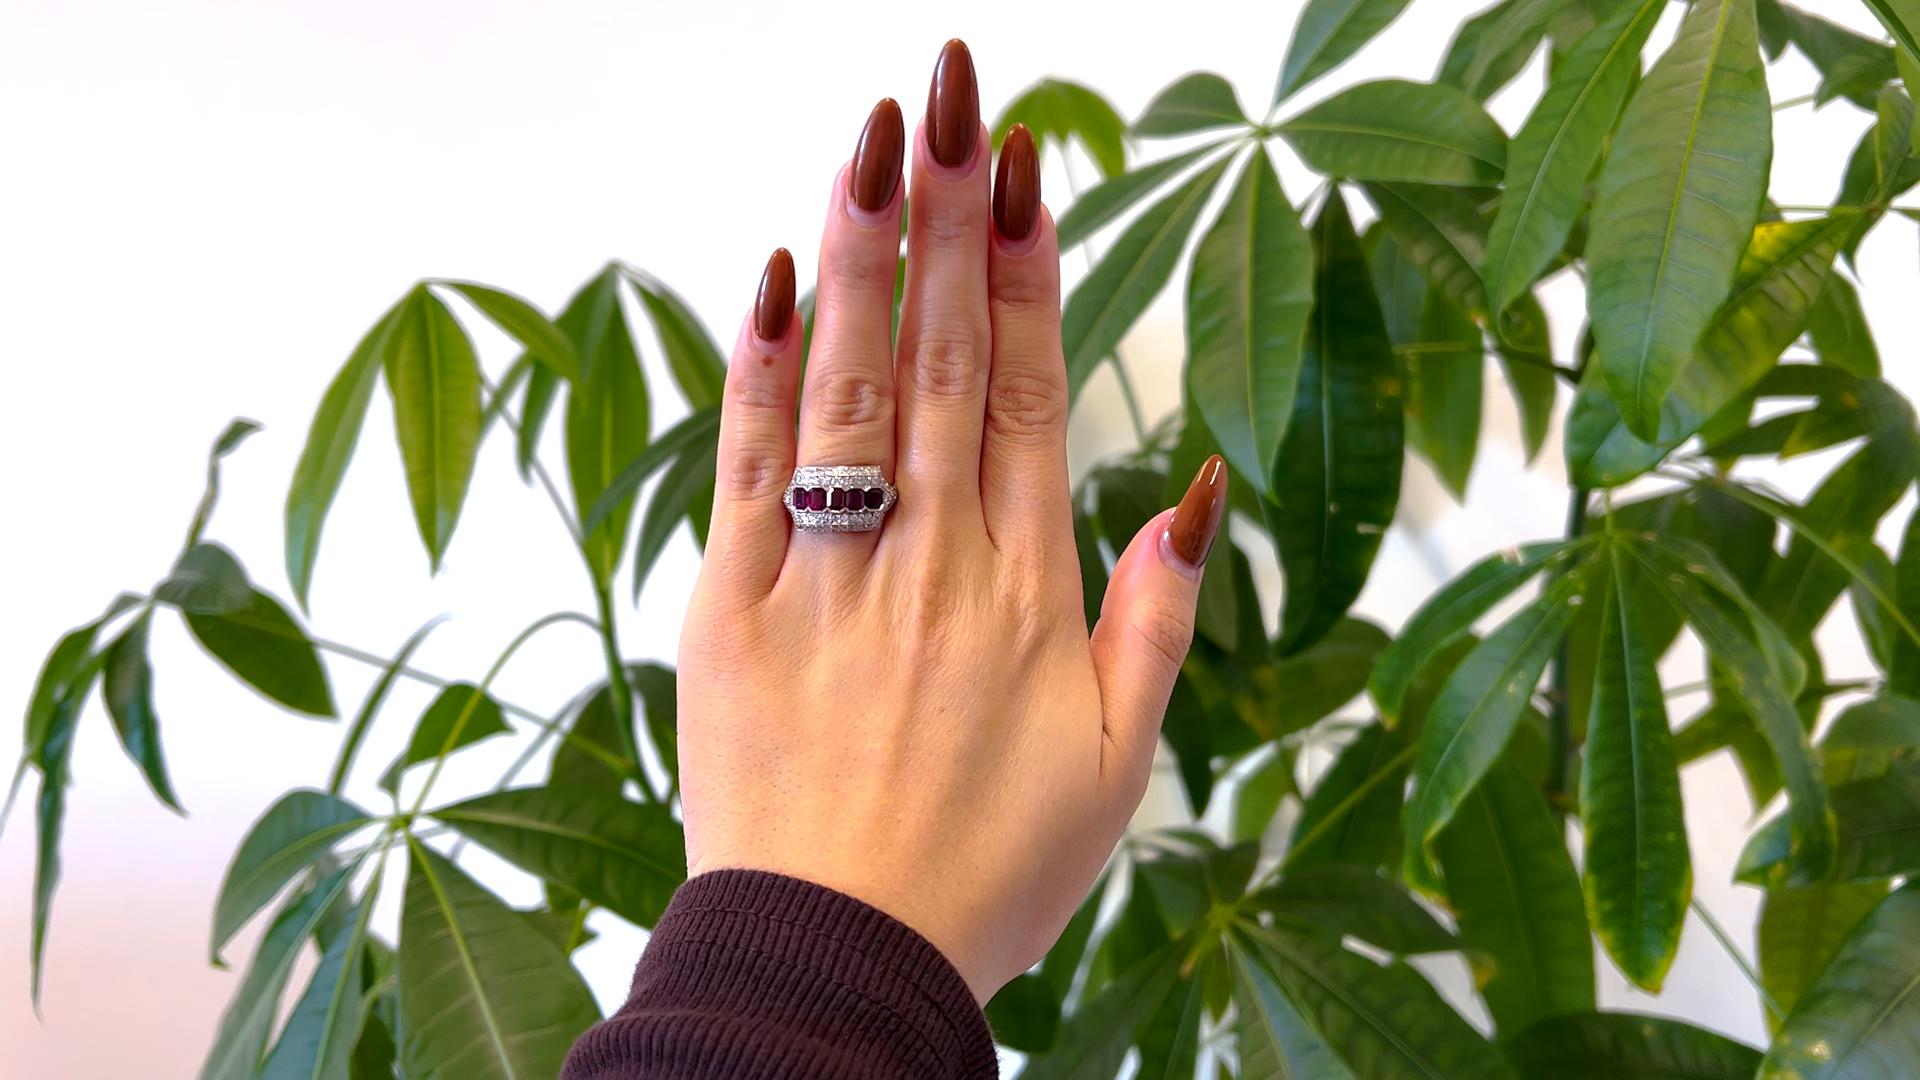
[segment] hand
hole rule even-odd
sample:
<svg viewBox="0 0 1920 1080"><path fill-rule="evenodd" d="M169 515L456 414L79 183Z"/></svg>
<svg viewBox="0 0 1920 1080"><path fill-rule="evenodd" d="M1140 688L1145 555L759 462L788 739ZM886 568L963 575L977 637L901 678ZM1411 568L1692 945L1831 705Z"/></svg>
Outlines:
<svg viewBox="0 0 1920 1080"><path fill-rule="evenodd" d="M905 134L897 104L882 100L833 187L819 261L817 317L796 434L793 420L801 363L792 260L783 248L769 261L752 318L741 328L726 382L713 530L680 645L679 743L690 872L752 867L810 880L859 898L902 920L942 950L981 1001L1044 955L1090 887L1142 797L1172 682L1189 645L1201 566L1223 514L1226 479L1218 457L1206 464L1179 506L1146 524L1118 561L1091 641L1085 629L1065 452L1068 390L1061 346L1058 239L1040 199L1037 148L1023 126L1008 134L989 196L989 148L967 48L951 41L936 64L925 123L912 142L910 249L897 350L891 344ZM900 492L879 533L794 531L782 498L796 464L879 464Z"/></svg>

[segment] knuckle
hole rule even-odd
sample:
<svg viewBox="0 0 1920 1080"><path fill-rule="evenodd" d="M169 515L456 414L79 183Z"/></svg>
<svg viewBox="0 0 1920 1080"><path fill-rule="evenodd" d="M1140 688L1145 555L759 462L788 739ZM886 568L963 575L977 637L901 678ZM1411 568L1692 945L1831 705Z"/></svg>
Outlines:
<svg viewBox="0 0 1920 1080"><path fill-rule="evenodd" d="M742 497L756 498L768 495L783 488L792 471L784 445L770 437L749 437L737 440L725 462L725 477L729 490Z"/></svg>
<svg viewBox="0 0 1920 1080"><path fill-rule="evenodd" d="M868 373L835 365L832 369L820 371L818 380L808 387L808 403L812 414L822 426L830 428L854 427L876 424L890 419L892 402L888 389L879 379Z"/></svg>
<svg viewBox="0 0 1920 1080"><path fill-rule="evenodd" d="M884 257L873 257L864 253L835 253L823 261L822 271L825 277L820 295L823 304L830 302L828 299L836 289L845 293L865 295L879 292L891 297L895 289L898 272L898 256L888 251Z"/></svg>
<svg viewBox="0 0 1920 1080"><path fill-rule="evenodd" d="M746 415L757 419L758 415L779 408L782 394L772 378L758 377L760 373L746 370L759 365L748 363L736 363L730 366L730 376L726 383L725 410L736 415Z"/></svg>
<svg viewBox="0 0 1920 1080"><path fill-rule="evenodd" d="M982 378L981 351L976 341L967 336L925 337L915 347L911 366L915 389L927 398L958 398L972 396Z"/></svg>
<svg viewBox="0 0 1920 1080"><path fill-rule="evenodd" d="M992 283L993 301L999 313L1011 316L1042 315L1057 324L1060 312L1059 285L1055 275L1025 274L996 275Z"/></svg>
<svg viewBox="0 0 1920 1080"><path fill-rule="evenodd" d="M994 434L1022 440L1053 436L1064 426L1067 410L1064 381L1034 374L1010 373L995 377L989 389L988 422Z"/></svg>
<svg viewBox="0 0 1920 1080"><path fill-rule="evenodd" d="M984 256L987 235L983 210L965 201L931 201L924 208L916 203L915 209L918 213L920 230L925 240L938 246L953 247L971 245L979 248Z"/></svg>

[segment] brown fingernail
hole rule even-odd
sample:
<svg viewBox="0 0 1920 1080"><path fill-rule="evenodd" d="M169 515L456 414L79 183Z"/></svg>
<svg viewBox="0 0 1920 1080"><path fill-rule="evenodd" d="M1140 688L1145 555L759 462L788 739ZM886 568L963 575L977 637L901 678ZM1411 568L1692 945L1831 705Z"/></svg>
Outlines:
<svg viewBox="0 0 1920 1080"><path fill-rule="evenodd" d="M1225 511L1227 491L1227 473L1221 456L1213 454L1201 467L1170 519L1167 531L1168 543L1174 554L1187 565L1196 568L1203 566L1217 533Z"/></svg>
<svg viewBox="0 0 1920 1080"><path fill-rule="evenodd" d="M849 186L852 200L861 210L876 211L885 209L892 201L901 177L904 136L902 114L896 101L885 97L872 110L862 131L853 159Z"/></svg>
<svg viewBox="0 0 1920 1080"><path fill-rule="evenodd" d="M793 260L787 249L778 247L769 259L761 280L754 310L753 325L756 336L767 342L778 342L784 338L794 312L795 296L795 274Z"/></svg>
<svg viewBox="0 0 1920 1080"><path fill-rule="evenodd" d="M1030 235L1037 221L1040 198L1040 184L1037 153L1031 132L1025 124L1015 124L1008 132L1002 143L992 198L992 207L995 223L1002 237L1014 241L1024 240Z"/></svg>
<svg viewBox="0 0 1920 1080"><path fill-rule="evenodd" d="M979 125L979 103L974 69L968 47L957 38L947 42L938 59L929 90L926 124L926 135L933 158L941 165L955 167L965 164L974 152Z"/></svg>

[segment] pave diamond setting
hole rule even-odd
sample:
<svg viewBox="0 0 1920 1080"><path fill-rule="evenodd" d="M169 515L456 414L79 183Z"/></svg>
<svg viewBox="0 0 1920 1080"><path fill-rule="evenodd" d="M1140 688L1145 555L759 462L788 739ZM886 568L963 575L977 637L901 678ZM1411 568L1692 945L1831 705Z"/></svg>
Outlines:
<svg viewBox="0 0 1920 1080"><path fill-rule="evenodd" d="M802 466L795 469L791 483L782 500L797 528L810 531L865 532L879 529L885 515L898 501L897 489L885 480L879 466Z"/></svg>

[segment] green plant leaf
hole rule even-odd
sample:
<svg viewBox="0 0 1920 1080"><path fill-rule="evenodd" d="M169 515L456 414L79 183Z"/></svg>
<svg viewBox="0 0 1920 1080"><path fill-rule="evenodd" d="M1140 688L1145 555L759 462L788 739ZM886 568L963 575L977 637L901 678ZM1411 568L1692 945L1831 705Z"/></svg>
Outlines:
<svg viewBox="0 0 1920 1080"><path fill-rule="evenodd" d="M1229 140L1222 140L1167 158L1142 165L1129 172L1113 176L1074 199L1056 224L1060 245L1063 251L1081 243L1111 221L1199 161L1229 145Z"/></svg>
<svg viewBox="0 0 1920 1080"><path fill-rule="evenodd" d="M1646 577L1689 622L1770 745L1789 795L1792 839L1798 878L1821 880L1832 868L1835 851L1835 819L1792 697L1782 678L1778 645L1770 646L1760 612L1745 608L1710 575L1711 556L1672 541L1656 544L1630 543L1626 550L1647 569Z"/></svg>
<svg viewBox="0 0 1920 1080"><path fill-rule="evenodd" d="M1442 484L1464 504L1480 435L1485 366L1481 332L1471 316L1435 291L1428 291L1421 321L1420 339L1432 347L1406 357L1407 381L1405 408L1408 438L1416 450L1431 463Z"/></svg>
<svg viewBox="0 0 1920 1080"><path fill-rule="evenodd" d="M1025 1080L1102 1080L1115 1074L1132 1044L1134 1030L1166 996L1176 980L1183 956L1182 948L1169 943L1144 956L1113 979L1062 1023L1050 1050L1032 1058L1020 1076Z"/></svg>
<svg viewBox="0 0 1920 1080"><path fill-rule="evenodd" d="M314 646L291 614L274 598L255 588L245 609L219 614L184 613L186 624L200 645L239 678L267 697L298 712L329 719L338 715L326 674Z"/></svg>
<svg viewBox="0 0 1920 1080"><path fill-rule="evenodd" d="M1075 396L1101 360L1108 356L1168 281L1208 199L1232 159L1226 156L1203 170L1136 218L1067 299L1062 316L1062 337L1071 391Z"/></svg>
<svg viewBox="0 0 1920 1080"><path fill-rule="evenodd" d="M1305 649L1334 626L1361 591L1398 501L1404 432L1399 380L1369 271L1342 195L1331 191L1314 227L1316 293L1293 411L1282 442L1265 516L1286 573L1287 588L1277 652L1284 656Z"/></svg>
<svg viewBox="0 0 1920 1080"><path fill-rule="evenodd" d="M1460 943L1403 889L1370 866L1328 865L1288 871L1279 883L1248 896L1242 904L1250 910L1268 913L1299 926L1364 940L1388 952L1401 955L1449 951L1459 948Z"/></svg>
<svg viewBox="0 0 1920 1080"><path fill-rule="evenodd" d="M105 651L103 673L103 695L119 741L130 760L139 767L155 797L175 811L185 814L169 779L160 740L159 721L153 700L153 673L148 654L151 612L141 614Z"/></svg>
<svg viewBox="0 0 1920 1080"><path fill-rule="evenodd" d="M654 565L679 524L690 517L703 497L710 508L717 460L717 430L713 441L703 440L686 448L667 468L646 507L635 545L633 589L636 601Z"/></svg>
<svg viewBox="0 0 1920 1080"><path fill-rule="evenodd" d="M262 1080L350 1080L352 1055L365 1015L363 970L373 898L370 892L347 912L351 928L323 946L323 954L259 1074Z"/></svg>
<svg viewBox="0 0 1920 1080"><path fill-rule="evenodd" d="M1815 545L1802 530L1813 533L1839 552L1857 552L1871 547L1875 527L1912 486L1916 465L1920 465L1920 445L1910 428L1891 437L1870 439L1829 474L1795 515L1799 528L1795 529L1784 558L1771 565L1756 598L1791 639L1810 635L1852 580L1849 570Z"/></svg>
<svg viewBox="0 0 1920 1080"><path fill-rule="evenodd" d="M1888 896L1888 886L1885 881L1865 882L1767 890L1762 901L1757 931L1757 963L1765 992L1783 1010L1790 1013L1858 925ZM1776 1033L1784 1018L1767 1014L1770 1029Z"/></svg>
<svg viewBox="0 0 1920 1080"><path fill-rule="evenodd" d="M328 793L334 795L340 794L366 735L405 665L427 637L446 617L437 616L416 629L387 663L365 697L344 738L329 782Z"/></svg>
<svg viewBox="0 0 1920 1080"><path fill-rule="evenodd" d="M600 1016L589 990L558 945L440 855L409 837L410 867L399 937L399 998L404 1030L403 1060L406 1076L460 1077L464 1080L529 1080L557 1075L574 1040Z"/></svg>
<svg viewBox="0 0 1920 1080"><path fill-rule="evenodd" d="M412 766L430 761L493 736L510 732L499 705L493 698L471 683L460 682L446 686L423 713L416 724L405 751L390 764L378 780L380 789L390 794L396 793L403 773Z"/></svg>
<svg viewBox="0 0 1920 1080"><path fill-rule="evenodd" d="M1489 323L1487 301L1479 270L1486 241L1486 224L1475 197L1462 189L1422 184L1394 183L1370 183L1362 185L1396 243L1441 298L1460 308L1480 324Z"/></svg>
<svg viewBox="0 0 1920 1080"><path fill-rule="evenodd" d="M1550 1018L1532 1026L1507 1045L1507 1052L1525 1077L1551 1077L1555 1080L1666 1080L1683 1077L1693 1080L1750 1080L1762 1057L1758 1051L1719 1034L1669 1018L1621 1012L1590 1012Z"/></svg>
<svg viewBox="0 0 1920 1080"><path fill-rule="evenodd" d="M1475 563L1431 596L1409 620L1378 658L1367 687L1385 722L1397 722L1414 679L1440 649L1470 633L1476 621L1541 571L1568 558L1577 549L1576 542L1544 542L1508 549Z"/></svg>
<svg viewBox="0 0 1920 1080"><path fill-rule="evenodd" d="M522 400L520 422L516 437L516 464L523 480L530 483L534 478L533 467L538 456L540 440L562 382L559 377L543 365L534 365L527 376Z"/></svg>
<svg viewBox="0 0 1920 1080"><path fill-rule="evenodd" d="M1035 973L1022 973L999 989L985 1007L985 1013L996 1043L1026 1053L1042 1053L1051 1046L1059 1025L1061 1003L1051 984Z"/></svg>
<svg viewBox="0 0 1920 1080"><path fill-rule="evenodd" d="M215 900L210 959L215 967L225 966L220 954L226 943L300 871L313 864L348 835L374 820L357 806L324 792L299 788L284 795L253 823L230 863Z"/></svg>
<svg viewBox="0 0 1920 1080"><path fill-rule="evenodd" d="M1140 1027L1137 1035L1141 1066L1136 1080L1189 1080L1195 1075L1209 983L1214 981L1214 953L1200 954L1194 965L1192 974L1177 984Z"/></svg>
<svg viewBox="0 0 1920 1080"><path fill-rule="evenodd" d="M394 421L415 519L433 570L437 572L456 525L476 461L481 423L480 375L471 341L444 303L423 287L416 289L396 315L391 332L381 337L380 358L394 403Z"/></svg>
<svg viewBox="0 0 1920 1080"><path fill-rule="evenodd" d="M187 544L189 548L200 542L217 502L220 489L220 462L249 437L260 430L260 424L238 417L230 423L213 445L209 453L205 488L188 531Z"/></svg>
<svg viewBox="0 0 1920 1080"><path fill-rule="evenodd" d="M1269 490L1269 471L1292 411L1308 317L1313 307L1312 243L1282 188L1264 147L1254 151L1216 220L1196 249L1188 284L1186 321L1188 337L1187 390L1236 473L1259 491Z"/></svg>
<svg viewBox="0 0 1920 1080"><path fill-rule="evenodd" d="M259 1075L285 987L306 942L313 937L336 903L346 894L356 864L333 871L283 905L266 931L229 1005L223 1013L209 1055L199 1072L199 1080L253 1080Z"/></svg>
<svg viewBox="0 0 1920 1080"><path fill-rule="evenodd" d="M1064 150L1076 139L1108 180L1126 173L1126 122L1103 96L1081 83L1044 77L1012 100L992 125L996 151L1008 130L1015 124L1026 124L1038 143L1055 142Z"/></svg>
<svg viewBox="0 0 1920 1080"><path fill-rule="evenodd" d="M1311 646L1274 662L1274 674L1279 686L1287 688L1279 703L1274 730L1284 732L1298 731L1329 715L1364 691L1368 675L1380 654L1391 644L1388 636L1381 628L1365 620L1345 617Z"/></svg>
<svg viewBox="0 0 1920 1080"><path fill-rule="evenodd" d="M688 415L658 438L647 444L603 491L583 520L583 529L590 533L600 528L617 512L629 512L632 500L650 476L692 446L707 442L716 443L720 413L718 408L706 408Z"/></svg>
<svg viewBox="0 0 1920 1080"><path fill-rule="evenodd" d="M1331 177L1355 180L1394 181L1485 187L1499 184L1504 174L1508 141L1503 131L1470 96L1451 86L1387 79L1357 84L1313 106L1276 127L1312 169Z"/></svg>
<svg viewBox="0 0 1920 1080"><path fill-rule="evenodd" d="M1243 774L1235 786L1232 818L1229 839L1236 843L1257 843L1264 837L1287 796L1299 794L1293 773L1297 755L1281 750L1269 756L1251 771Z"/></svg>
<svg viewBox="0 0 1920 1080"><path fill-rule="evenodd" d="M1523 441L1529 465L1536 458L1546 442L1554 422L1559 380L1554 370L1549 327L1545 310L1534 296L1526 294L1508 308L1498 321L1495 348L1521 419Z"/></svg>
<svg viewBox="0 0 1920 1080"><path fill-rule="evenodd" d="M686 854L682 829L663 806L633 804L616 797L570 788L536 787L495 792L428 812L435 817L542 879L564 885L641 927L652 927L685 875Z"/></svg>
<svg viewBox="0 0 1920 1080"><path fill-rule="evenodd" d="M153 601L196 614L228 614L251 606L253 590L245 570L228 549L216 543L198 542L184 551L166 579L156 585L152 592Z"/></svg>
<svg viewBox="0 0 1920 1080"><path fill-rule="evenodd" d="M1846 940L1814 985L1806 992L1781 1028L1757 1075L1765 1080L1829 1080L1910 1075L1920 1067L1920 1045L1916 1045L1915 1032L1920 1030L1920 883L1910 883L1885 899Z"/></svg>
<svg viewBox="0 0 1920 1080"><path fill-rule="evenodd" d="M1772 150L1772 120L1751 0L1710 0L1692 7L1673 45L1653 67L1629 102L1598 184L1591 218L1609 226L1595 230L1588 244L1588 308L1598 348L1595 360L1631 434L1650 441L1660 436L1662 403L1732 285L1744 244L1752 232L1765 191Z"/></svg>
<svg viewBox="0 0 1920 1080"><path fill-rule="evenodd" d="M1692 890L1692 874L1678 774L1654 647L1642 625L1624 556L1615 545L1609 548L1613 571L1605 601L1580 784L1580 812L1585 838L1584 889L1594 931L1628 981L1650 993L1658 993L1675 957Z"/></svg>
<svg viewBox="0 0 1920 1080"><path fill-rule="evenodd" d="M1406 874L1409 882L1430 892L1436 883L1430 864L1430 846L1502 753L1545 668L1575 614L1587 583L1576 571L1554 581L1535 602L1496 629L1453 670L1429 712L1420 734L1412 788L1403 815L1406 849Z"/></svg>
<svg viewBox="0 0 1920 1080"><path fill-rule="evenodd" d="M1813 349L1821 363L1841 368L1861 377L1878 377L1881 373L1881 359L1856 288L1846 277L1836 271L1826 277L1809 317L1808 329Z"/></svg>
<svg viewBox="0 0 1920 1080"><path fill-rule="evenodd" d="M1271 931L1248 928L1246 935L1302 1014L1356 1076L1377 1080L1448 1077L1510 1078L1514 1075L1496 1050L1453 1010L1414 969L1398 961L1382 967L1341 947L1337 941L1278 928Z"/></svg>
<svg viewBox="0 0 1920 1080"><path fill-rule="evenodd" d="M1629 429L1596 366L1582 384L1567 424L1566 449L1569 471L1583 487L1612 487L1641 475L1724 410L1739 405L1787 347L1803 332L1846 227L1846 215L1795 222L1764 222L1754 228L1730 294L1675 379L1661 406L1660 434L1653 442L1642 440Z"/></svg>
<svg viewBox="0 0 1920 1080"><path fill-rule="evenodd" d="M1461 88L1482 103L1510 83L1523 70L1544 37L1557 4L1552 0L1503 0L1461 24L1446 52L1434 80Z"/></svg>
<svg viewBox="0 0 1920 1080"><path fill-rule="evenodd" d="M437 283L458 293L523 347L538 361L571 382L580 376L579 356L568 337L535 306L520 296L498 288L471 281L442 280Z"/></svg>
<svg viewBox="0 0 1920 1080"><path fill-rule="evenodd" d="M1822 748L1837 747L1856 749L1920 749L1920 701L1898 696L1884 695L1852 704L1835 718L1822 740Z"/></svg>
<svg viewBox="0 0 1920 1080"><path fill-rule="evenodd" d="M725 361L719 346L706 326L682 298L661 280L643 271L628 268L627 277L634 286L659 338L668 368L689 407L698 410L719 405L725 380Z"/></svg>
<svg viewBox="0 0 1920 1080"><path fill-rule="evenodd" d="M1408 764L1403 752L1407 743L1404 733L1372 724L1362 729L1308 793L1294 829L1285 864L1290 872L1301 872L1324 865L1351 864L1372 868L1394 865L1402 846L1399 819Z"/></svg>
<svg viewBox="0 0 1920 1080"><path fill-rule="evenodd" d="M1226 127L1251 127L1251 122L1238 102L1232 87L1223 77L1210 72L1193 72L1168 85L1155 96L1134 124L1132 130L1136 136L1148 138L1186 135Z"/></svg>
<svg viewBox="0 0 1920 1080"><path fill-rule="evenodd" d="M388 310L363 337L326 390L312 420L305 443L294 470L285 505L285 562L291 586L303 609L307 608L309 592L323 526L353 453L387 349L386 339L411 303L411 294Z"/></svg>
<svg viewBox="0 0 1920 1080"><path fill-rule="evenodd" d="M1583 204L1583 191L1639 71L1640 52L1665 5L1664 0L1617 4L1612 14L1574 44L1564 61L1555 67L1548 88L1514 138L1507 159L1506 186L1488 238L1484 267L1491 309L1501 312L1522 295L1565 246Z"/></svg>
<svg viewBox="0 0 1920 1080"><path fill-rule="evenodd" d="M1838 847L1831 879L1841 881L1882 880L1920 870L1920 762L1908 761L1897 762L1886 774L1841 784L1831 790L1832 808L1837 823ZM1773 887L1810 883L1792 873L1790 819L1783 816L1772 818L1750 839L1735 869L1736 880Z"/></svg>
<svg viewBox="0 0 1920 1080"><path fill-rule="evenodd" d="M1310 0L1297 20L1274 95L1273 104L1277 106L1299 88L1340 64L1370 41L1405 9L1410 0Z"/></svg>
<svg viewBox="0 0 1920 1080"><path fill-rule="evenodd" d="M1909 519L1896 555L1892 597L1909 622L1920 626L1920 515ZM1920 698L1920 646L1902 635L1895 636L1888 676L1887 691L1910 698Z"/></svg>
<svg viewBox="0 0 1920 1080"><path fill-rule="evenodd" d="M1595 1004L1593 955L1578 875L1567 851L1563 827L1547 806L1537 786L1507 762L1490 771L1438 838L1437 849L1445 873L1447 899L1457 916L1459 934L1475 967L1476 978L1501 1037L1517 1035L1545 1017L1591 1012Z"/></svg>
<svg viewBox="0 0 1920 1080"><path fill-rule="evenodd" d="M648 447L650 425L649 395L631 333L621 308L618 271L610 267L582 290L560 317L560 324L580 348L585 370L584 378L568 389L566 420L567 467L577 513L582 514L587 562L601 585L611 580L623 549L632 506L632 494L624 494L600 517L599 506L619 477Z"/></svg>
<svg viewBox="0 0 1920 1080"><path fill-rule="evenodd" d="M1236 1036L1242 1075L1249 1078L1284 1078L1288 1080L1352 1080L1352 1074L1315 1030L1303 1019L1275 973L1259 954L1258 947L1246 942L1244 934L1234 934L1228 950L1234 973L1234 998L1237 1019Z"/></svg>

